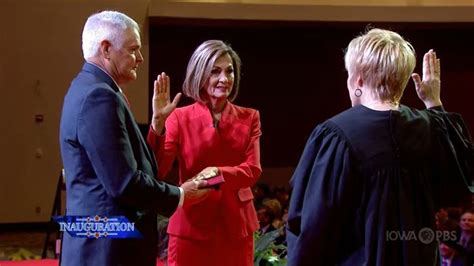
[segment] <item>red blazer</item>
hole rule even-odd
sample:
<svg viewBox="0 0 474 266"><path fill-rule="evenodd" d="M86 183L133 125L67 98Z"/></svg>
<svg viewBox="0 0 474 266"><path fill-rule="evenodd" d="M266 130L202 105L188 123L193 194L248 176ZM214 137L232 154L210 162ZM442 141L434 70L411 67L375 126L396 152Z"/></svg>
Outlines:
<svg viewBox="0 0 474 266"><path fill-rule="evenodd" d="M158 177L163 180L169 171L176 156L178 156L180 184L192 177L205 168L211 166L216 166L226 181L221 185L219 190L212 191L210 196L198 204L182 208L178 208L171 218L168 228L168 233L195 239L206 239L217 233L225 233L232 237L240 238L253 234L259 227L255 209L252 201L253 195L250 187L254 185L261 173L259 139L261 135L261 128L258 110L236 106L228 101L223 111L219 125L214 128L210 111L204 103L197 103L177 109L167 118L165 126L167 132L162 136L157 136L151 128L148 135L148 141L155 153L159 166Z"/></svg>

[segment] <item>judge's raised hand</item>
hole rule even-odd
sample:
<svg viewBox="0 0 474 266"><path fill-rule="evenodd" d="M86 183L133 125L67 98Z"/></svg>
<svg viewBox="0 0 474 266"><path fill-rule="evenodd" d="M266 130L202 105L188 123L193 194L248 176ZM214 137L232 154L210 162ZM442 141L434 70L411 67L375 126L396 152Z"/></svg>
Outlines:
<svg viewBox="0 0 474 266"><path fill-rule="evenodd" d="M423 101L427 109L428 108L436 106L441 106L442 104L440 97L440 60L436 57L436 53L431 49L424 55L423 62L423 79L420 78L419 74L415 73L412 74L412 78L415 84L416 91L419 99Z"/></svg>
<svg viewBox="0 0 474 266"><path fill-rule="evenodd" d="M152 100L152 108L153 112L152 123L153 130L161 135L164 125L164 123L169 115L171 114L176 107L181 97L181 93L178 93L174 98L172 102L170 102L170 81L169 76L163 72L158 75L156 80L154 82L154 92Z"/></svg>

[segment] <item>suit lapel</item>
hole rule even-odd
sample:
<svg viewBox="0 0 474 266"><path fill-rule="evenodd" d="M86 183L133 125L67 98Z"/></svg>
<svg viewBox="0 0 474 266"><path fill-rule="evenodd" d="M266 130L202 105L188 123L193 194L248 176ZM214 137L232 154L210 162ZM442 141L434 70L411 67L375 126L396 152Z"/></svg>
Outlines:
<svg viewBox="0 0 474 266"><path fill-rule="evenodd" d="M213 121L212 116L209 109L204 103L196 102L195 107L195 114L201 121L203 128L213 128ZM235 119L236 119L234 110L234 106L231 102L227 102L225 107L222 113L221 119L219 123L220 127L226 124L232 124L234 120Z"/></svg>
<svg viewBox="0 0 474 266"><path fill-rule="evenodd" d="M234 106L231 102L227 102L227 103L222 113L221 120L220 122L224 124L232 124L236 118L234 107Z"/></svg>
<svg viewBox="0 0 474 266"><path fill-rule="evenodd" d="M201 121L202 127L203 128L207 130L208 129L213 128L213 123L210 111L209 110L205 104L200 102L196 102L193 107L193 116Z"/></svg>

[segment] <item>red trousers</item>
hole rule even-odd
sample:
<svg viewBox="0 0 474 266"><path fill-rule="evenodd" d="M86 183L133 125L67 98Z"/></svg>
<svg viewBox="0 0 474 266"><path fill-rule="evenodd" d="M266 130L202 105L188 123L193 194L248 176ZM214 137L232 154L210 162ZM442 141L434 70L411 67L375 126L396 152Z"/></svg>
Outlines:
<svg viewBox="0 0 474 266"><path fill-rule="evenodd" d="M253 235L240 239L230 239L219 234L213 238L206 240L199 240L191 239L179 236L169 235L168 252L168 266L253 266L254 242Z"/></svg>

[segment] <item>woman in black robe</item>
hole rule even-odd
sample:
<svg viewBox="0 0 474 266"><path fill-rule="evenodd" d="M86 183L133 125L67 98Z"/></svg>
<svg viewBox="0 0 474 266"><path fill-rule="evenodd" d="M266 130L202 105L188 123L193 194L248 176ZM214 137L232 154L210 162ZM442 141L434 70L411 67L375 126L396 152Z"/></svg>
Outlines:
<svg viewBox="0 0 474 266"><path fill-rule="evenodd" d="M380 29L373 29L351 41L345 55L345 62L348 73L347 85L352 104L351 108L329 119L316 127L308 140L300 161L290 182L293 188L289 209L287 234L289 266L322 265L439 265L438 244L443 236L435 231L435 212L440 206L457 204L471 193L473 148L471 139L460 116L444 111L440 97L440 63L432 49L423 58L423 77L412 73L415 66L415 53L413 47L397 33ZM419 110L399 104L402 94L411 75L418 95L428 109Z"/></svg>

